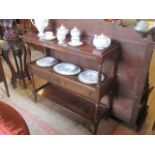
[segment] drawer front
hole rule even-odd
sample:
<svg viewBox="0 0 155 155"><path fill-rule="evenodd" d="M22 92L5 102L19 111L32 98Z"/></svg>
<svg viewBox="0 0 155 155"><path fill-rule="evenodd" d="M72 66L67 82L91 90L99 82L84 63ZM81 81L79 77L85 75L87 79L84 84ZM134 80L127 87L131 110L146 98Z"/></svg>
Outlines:
<svg viewBox="0 0 155 155"><path fill-rule="evenodd" d="M59 83L58 82L58 77L53 75L51 77L51 74L47 72L42 71L44 70L39 70L39 71L35 68L32 67L31 69L34 75L35 75L46 80L55 84Z"/></svg>
<svg viewBox="0 0 155 155"><path fill-rule="evenodd" d="M91 99L96 100L98 97L98 92L94 89L95 90L90 90L90 89L79 84L71 81L69 81L65 79L61 79L61 81L59 78L58 82L59 81L58 85L72 91L72 92L76 93L85 97L87 97Z"/></svg>

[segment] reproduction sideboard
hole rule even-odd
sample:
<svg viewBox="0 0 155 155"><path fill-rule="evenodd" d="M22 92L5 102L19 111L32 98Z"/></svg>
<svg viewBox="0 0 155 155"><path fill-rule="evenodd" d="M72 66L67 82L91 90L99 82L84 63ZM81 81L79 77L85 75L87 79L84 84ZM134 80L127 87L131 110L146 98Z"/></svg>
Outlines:
<svg viewBox="0 0 155 155"><path fill-rule="evenodd" d="M76 20L66 19L59 19L57 20L51 20L50 24L47 29L56 33L56 28L60 27L62 24L66 27L70 29L75 26L79 28L82 33L81 38L86 44L78 48L68 47L62 47L57 44L57 41L53 42L42 41L37 38L37 35L33 34L26 34L22 36L24 42L27 50L27 61L29 65L29 70L32 78L33 90L36 99L37 91L45 87L44 85L37 89L33 80L33 74L34 74L49 81L50 85L45 88L50 89L50 93L44 94L51 97L51 100L54 100L66 108L87 118L93 122L94 132L95 134L100 119L107 115L107 113L125 122L137 130L140 121L146 113L147 109L147 101L149 93L148 71L153 49L153 43L150 37L148 36L144 38L141 35L131 28L125 28L112 23L108 23L101 20L90 20L80 19ZM52 69L42 69L36 66L35 62L31 62L29 45L36 45L41 47L47 55L53 55L61 61L67 61L78 65L83 68L88 68L100 71L99 72L99 76L97 86L89 86L78 82L75 77L67 77L61 76L53 72ZM111 46L103 52L96 52L93 46L91 46L94 34L100 34L102 33L110 37L113 41ZM100 81L100 76L102 72L107 73L108 77L104 84ZM71 101L75 105L71 105Z"/></svg>

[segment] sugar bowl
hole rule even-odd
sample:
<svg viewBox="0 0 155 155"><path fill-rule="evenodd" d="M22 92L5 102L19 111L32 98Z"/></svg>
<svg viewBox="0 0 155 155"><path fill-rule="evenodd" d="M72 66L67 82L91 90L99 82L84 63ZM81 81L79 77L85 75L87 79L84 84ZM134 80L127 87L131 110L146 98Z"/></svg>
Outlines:
<svg viewBox="0 0 155 155"><path fill-rule="evenodd" d="M71 30L71 34L70 32L71 35L71 39L70 44L74 46L75 45L76 46L77 44L77 46L82 44L82 42L80 40L80 34L81 34L80 30L75 27Z"/></svg>
<svg viewBox="0 0 155 155"><path fill-rule="evenodd" d="M62 25L57 29L57 36L58 42L59 44L63 44L66 38L67 33L68 35L69 30L65 27Z"/></svg>
<svg viewBox="0 0 155 155"><path fill-rule="evenodd" d="M111 39L108 37L102 34L100 35L94 35L93 44L96 48L96 49L101 50L110 46L111 42Z"/></svg>

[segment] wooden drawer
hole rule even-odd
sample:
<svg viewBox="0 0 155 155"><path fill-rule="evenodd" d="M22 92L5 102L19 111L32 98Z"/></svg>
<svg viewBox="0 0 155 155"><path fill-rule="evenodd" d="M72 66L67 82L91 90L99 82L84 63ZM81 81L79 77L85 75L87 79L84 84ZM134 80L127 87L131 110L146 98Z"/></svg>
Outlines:
<svg viewBox="0 0 155 155"><path fill-rule="evenodd" d="M31 69L33 73L34 74L39 77L44 79L55 84L59 83L58 82L58 77L53 75L50 74L52 73L46 72L45 74L44 70L41 69L39 70L33 67Z"/></svg>
<svg viewBox="0 0 155 155"><path fill-rule="evenodd" d="M85 97L87 97L93 100L97 100L98 96L98 91L95 89L91 89L82 85L80 82L70 81L72 80L64 79L59 77L57 80L58 83L56 84L58 85L72 91L72 92L76 93Z"/></svg>

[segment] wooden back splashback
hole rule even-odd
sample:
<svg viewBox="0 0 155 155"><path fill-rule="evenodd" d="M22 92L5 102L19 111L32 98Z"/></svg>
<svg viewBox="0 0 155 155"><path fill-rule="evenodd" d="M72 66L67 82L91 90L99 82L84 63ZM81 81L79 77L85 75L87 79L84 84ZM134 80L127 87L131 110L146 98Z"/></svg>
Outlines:
<svg viewBox="0 0 155 155"><path fill-rule="evenodd" d="M98 34L102 33L121 43L121 52L118 67L118 71L117 76L119 84L119 90L118 88L119 96L121 96L130 99L136 99L136 101L138 96L139 100L142 97L146 80L147 78L148 69L151 58L152 52L153 47L151 43L151 40L147 39L143 39L140 34L139 34L131 28L126 28L119 26L114 23L109 23L102 21L104 20L88 19L80 19L76 20L72 19L60 19L56 20L51 20L51 26L53 30L55 30L63 24L67 28L71 29L75 26L81 30L83 36L87 36L92 39L94 35L94 34Z"/></svg>
<svg viewBox="0 0 155 155"><path fill-rule="evenodd" d="M102 33L119 42L121 47L118 64L117 75L117 81L115 97L113 101L112 110L112 115L128 123L133 126L138 124L138 119L141 114L143 114L147 106L146 107L147 95L148 97L146 86L148 86L148 81L147 81L149 65L151 60L153 48L153 43L150 36L147 36L147 38L142 38L141 34L137 33L133 28L122 27L114 23L108 23L103 20L99 19L98 20L94 19L57 19L53 20L50 20L49 25L46 30L53 30L56 34L56 29L63 25L71 30L75 25L82 33L82 40L86 37L91 45L93 40L94 34L100 34ZM89 68L96 69L95 62L90 62L89 60L68 55L63 54L58 52L57 53L56 57L60 58L60 60L65 61L69 61L76 64L80 64L85 67ZM106 59L106 61L111 63L112 61ZM104 104L104 97L102 102Z"/></svg>

